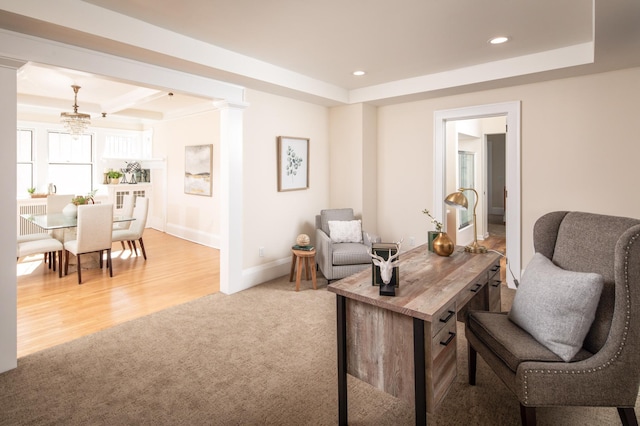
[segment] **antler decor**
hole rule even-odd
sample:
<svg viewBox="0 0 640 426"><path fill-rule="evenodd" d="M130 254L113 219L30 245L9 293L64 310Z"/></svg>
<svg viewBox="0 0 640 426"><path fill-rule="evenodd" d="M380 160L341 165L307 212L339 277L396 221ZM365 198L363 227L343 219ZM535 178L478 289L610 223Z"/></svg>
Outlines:
<svg viewBox="0 0 640 426"><path fill-rule="evenodd" d="M392 255L391 252L393 249L389 247L389 255L387 259L385 259L381 256L375 254L370 251L369 254L371 256L373 264L379 268L380 272L380 277L384 285L380 285L380 295L395 295L395 285L391 283L394 268L399 264L398 258L400 253L400 249L403 239L394 245L396 245L396 253Z"/></svg>

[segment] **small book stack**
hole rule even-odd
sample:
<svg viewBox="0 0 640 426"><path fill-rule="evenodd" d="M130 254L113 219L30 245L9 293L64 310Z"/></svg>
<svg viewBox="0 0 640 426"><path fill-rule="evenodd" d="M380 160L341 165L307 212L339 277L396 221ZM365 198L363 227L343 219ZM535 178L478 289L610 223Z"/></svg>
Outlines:
<svg viewBox="0 0 640 426"><path fill-rule="evenodd" d="M314 246L310 245L304 246L299 245L295 245L291 247L293 248L291 249L298 250L310 251L314 249Z"/></svg>

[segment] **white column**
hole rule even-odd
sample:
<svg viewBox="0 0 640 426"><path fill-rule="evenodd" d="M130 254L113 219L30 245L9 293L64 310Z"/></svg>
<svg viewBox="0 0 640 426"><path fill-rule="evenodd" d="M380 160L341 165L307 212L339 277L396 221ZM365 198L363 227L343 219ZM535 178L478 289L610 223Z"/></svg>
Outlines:
<svg viewBox="0 0 640 426"><path fill-rule="evenodd" d="M220 112L220 254L220 291L226 294L231 294L243 289L242 277L243 265L243 126L243 111L248 104L223 102L214 103Z"/></svg>
<svg viewBox="0 0 640 426"><path fill-rule="evenodd" d="M2 196L4 205L0 212L0 241L5 242L0 250L0 373L17 367L17 315L16 248L15 244L17 232L16 227L16 146L17 105L17 95L16 70L24 64L8 60L0 59L0 139L2 143L3 154L0 158L0 167L3 171L3 179L0 179L0 192Z"/></svg>

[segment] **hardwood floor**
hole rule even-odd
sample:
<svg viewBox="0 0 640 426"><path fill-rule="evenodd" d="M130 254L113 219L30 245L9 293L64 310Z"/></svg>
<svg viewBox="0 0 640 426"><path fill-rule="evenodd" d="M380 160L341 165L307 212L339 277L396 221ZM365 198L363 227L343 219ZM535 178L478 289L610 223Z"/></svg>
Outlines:
<svg viewBox="0 0 640 426"><path fill-rule="evenodd" d="M219 291L219 250L186 241L152 229L146 229L144 235L147 258L132 256L129 250L122 251L120 243L113 244L113 278L108 277L108 269L82 269L83 285L78 285L75 272L61 278L43 263L42 254L21 259L17 265L17 293L18 357L69 341L130 320Z"/></svg>

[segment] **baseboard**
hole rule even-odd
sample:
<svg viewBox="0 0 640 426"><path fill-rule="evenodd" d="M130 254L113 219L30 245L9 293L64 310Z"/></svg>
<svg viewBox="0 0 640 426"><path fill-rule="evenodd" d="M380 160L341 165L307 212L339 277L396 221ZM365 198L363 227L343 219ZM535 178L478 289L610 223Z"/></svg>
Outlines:
<svg viewBox="0 0 640 426"><path fill-rule="evenodd" d="M291 261L291 257L285 257L287 258L280 259L257 266L244 269L242 273L242 286L241 290L244 290L274 279L281 277L290 273Z"/></svg>
<svg viewBox="0 0 640 426"><path fill-rule="evenodd" d="M178 225L167 223L165 231L166 233L177 237L183 239L217 249L220 249L220 239L219 235L205 232Z"/></svg>

